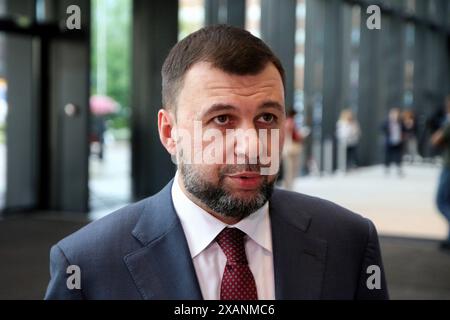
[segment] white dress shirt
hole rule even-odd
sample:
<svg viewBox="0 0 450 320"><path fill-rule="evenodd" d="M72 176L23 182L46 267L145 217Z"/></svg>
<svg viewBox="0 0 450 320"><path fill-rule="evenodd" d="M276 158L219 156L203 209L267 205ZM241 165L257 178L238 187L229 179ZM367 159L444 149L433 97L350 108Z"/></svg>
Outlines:
<svg viewBox="0 0 450 320"><path fill-rule="evenodd" d="M180 219L187 241L202 294L205 300L219 300L221 283L227 259L219 245L214 241L217 235L226 227L235 227L246 233L245 247L250 270L254 276L259 300L275 300L272 240L268 203L252 214L234 225L229 226L216 218L191 201L182 190L179 184L179 172L175 176L171 192L175 210Z"/></svg>
<svg viewBox="0 0 450 320"><path fill-rule="evenodd" d="M392 145L396 145L400 144L401 140L401 126L399 122L397 121L389 121L390 130L389 131L390 136L389 137L390 142Z"/></svg>

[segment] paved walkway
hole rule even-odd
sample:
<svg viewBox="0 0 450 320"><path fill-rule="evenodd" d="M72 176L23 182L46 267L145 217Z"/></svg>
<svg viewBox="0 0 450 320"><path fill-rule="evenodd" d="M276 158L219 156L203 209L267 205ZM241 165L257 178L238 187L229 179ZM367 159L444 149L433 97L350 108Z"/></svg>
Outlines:
<svg viewBox="0 0 450 320"><path fill-rule="evenodd" d="M91 211L88 217L93 220L100 218L128 204L131 198L131 169L130 164L131 158L129 142L124 141L110 143L105 146L104 159L100 160L95 154L90 156L89 162L90 166L90 179L89 183L90 193L90 203Z"/></svg>
<svg viewBox="0 0 450 320"><path fill-rule="evenodd" d="M359 169L346 175L338 174L332 176L316 177L299 177L295 183L295 190L299 192L325 198L350 209L370 219L375 223L380 234L434 239L441 239L445 237L447 230L447 222L436 209L435 202L436 185L439 173L439 167L431 164L408 165L404 169L405 177L399 178L393 169L390 176L385 175L384 168L380 166Z"/></svg>

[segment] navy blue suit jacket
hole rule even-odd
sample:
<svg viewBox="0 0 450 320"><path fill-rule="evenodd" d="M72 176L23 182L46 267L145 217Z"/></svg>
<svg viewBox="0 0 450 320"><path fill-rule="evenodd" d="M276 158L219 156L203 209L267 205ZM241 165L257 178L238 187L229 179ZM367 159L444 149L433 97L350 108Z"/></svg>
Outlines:
<svg viewBox="0 0 450 320"><path fill-rule="evenodd" d="M172 180L165 188L155 195L121 209L86 226L53 246L50 255L50 265L51 277L45 299L203 299L183 230L173 206L171 195ZM275 189L271 199L269 209L272 231L276 299L387 299L388 295L376 230L372 222L331 202L297 193ZM66 272L69 265L78 265L81 272L81 289L68 289L66 282L70 274ZM366 270L371 265L378 265L381 271L381 288L369 289L366 282L372 274Z"/></svg>

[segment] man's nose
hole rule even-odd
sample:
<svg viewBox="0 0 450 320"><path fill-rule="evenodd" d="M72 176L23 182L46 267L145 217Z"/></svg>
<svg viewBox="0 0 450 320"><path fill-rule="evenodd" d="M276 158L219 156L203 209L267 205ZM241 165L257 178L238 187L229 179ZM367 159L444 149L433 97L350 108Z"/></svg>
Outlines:
<svg viewBox="0 0 450 320"><path fill-rule="evenodd" d="M258 136L258 132L254 126L245 126L240 129L242 130L237 130L237 134L235 140L235 152L236 156L239 160L237 161L241 162L245 161L245 163L256 164L258 161L258 145L259 141Z"/></svg>

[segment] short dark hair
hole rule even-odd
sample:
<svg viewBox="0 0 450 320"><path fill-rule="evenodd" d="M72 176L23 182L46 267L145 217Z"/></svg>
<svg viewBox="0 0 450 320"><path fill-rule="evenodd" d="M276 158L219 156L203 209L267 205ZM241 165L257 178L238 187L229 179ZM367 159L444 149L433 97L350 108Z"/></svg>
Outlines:
<svg viewBox="0 0 450 320"><path fill-rule="evenodd" d="M214 25L205 27L191 34L176 44L169 53L162 67L162 100L164 107L175 107L177 102L178 95L183 83L184 76L189 69L195 64L199 62L209 62L212 66L230 74L245 75L255 75L262 71L268 63L273 63L278 70L284 85L285 79L284 70L280 61L271 50L264 42L247 31L239 28L227 25Z"/></svg>

